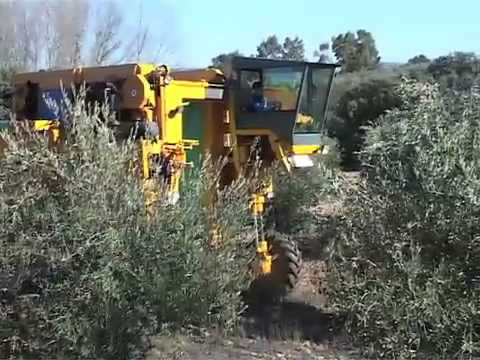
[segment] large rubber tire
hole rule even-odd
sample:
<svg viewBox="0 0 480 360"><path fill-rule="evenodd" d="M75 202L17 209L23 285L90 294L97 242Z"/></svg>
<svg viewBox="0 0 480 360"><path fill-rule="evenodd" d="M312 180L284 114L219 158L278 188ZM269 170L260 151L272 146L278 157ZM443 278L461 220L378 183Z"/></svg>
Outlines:
<svg viewBox="0 0 480 360"><path fill-rule="evenodd" d="M250 300L256 303L263 303L263 304L281 301L284 298L294 289L298 282L301 273L302 265L302 260L301 253L295 241L288 236L274 231L268 231L265 235L271 249L272 261L272 270L270 274L263 274L253 282L250 291Z"/></svg>
<svg viewBox="0 0 480 360"><path fill-rule="evenodd" d="M280 288L280 292L287 294L295 288L298 282L302 267L302 258L301 253L296 242L287 235L272 231L268 231L267 236L268 241L271 245L271 253L273 257L272 266L272 271L271 275L272 279Z"/></svg>

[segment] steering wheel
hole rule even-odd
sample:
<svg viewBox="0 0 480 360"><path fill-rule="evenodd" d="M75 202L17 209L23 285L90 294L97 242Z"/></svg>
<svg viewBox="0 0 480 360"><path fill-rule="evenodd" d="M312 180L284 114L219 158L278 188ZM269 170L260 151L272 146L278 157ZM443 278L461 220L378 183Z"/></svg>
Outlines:
<svg viewBox="0 0 480 360"><path fill-rule="evenodd" d="M276 101L272 103L273 107L272 105L274 111L280 111L282 106L280 102Z"/></svg>

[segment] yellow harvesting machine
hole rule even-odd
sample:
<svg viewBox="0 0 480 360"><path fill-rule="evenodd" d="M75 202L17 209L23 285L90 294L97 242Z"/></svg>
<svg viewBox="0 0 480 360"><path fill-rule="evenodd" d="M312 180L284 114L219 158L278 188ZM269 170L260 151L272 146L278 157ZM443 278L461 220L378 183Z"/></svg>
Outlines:
<svg viewBox="0 0 480 360"><path fill-rule="evenodd" d="M114 66L77 68L55 71L43 71L18 74L15 79L14 110L17 120L25 120L37 130L47 133L53 141L58 141L62 114L52 108L51 104L59 101L64 94L62 88L67 91L85 84L87 91L86 102L108 103L116 118L115 132L120 140L134 136L140 150L141 175L145 182L160 181L168 184L171 201L178 199L183 169L186 163L197 165L205 153L215 158L226 157L228 161L222 172L222 183L227 184L243 174L251 162L252 147L256 149L257 159L261 160L262 167L267 169L279 160L289 172L298 167L314 166L310 156L322 151L321 137L336 65L242 57L231 57L222 70L211 68L188 70L171 70L168 66L151 64L127 64ZM295 241L265 229L263 216L275 197L271 183L252 194L251 210L257 229L257 250L260 276L267 278L284 290L291 290L297 282L301 267L301 255Z"/></svg>

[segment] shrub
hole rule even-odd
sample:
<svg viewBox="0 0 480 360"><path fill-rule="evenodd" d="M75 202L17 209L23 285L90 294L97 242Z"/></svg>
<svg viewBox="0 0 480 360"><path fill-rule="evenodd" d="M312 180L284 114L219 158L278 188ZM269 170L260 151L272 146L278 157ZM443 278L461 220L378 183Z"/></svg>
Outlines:
<svg viewBox="0 0 480 360"><path fill-rule="evenodd" d="M67 118L70 129L65 148L59 152L50 149L43 137L31 135L28 139L8 136L9 151L0 162L0 320L0 358L25 356L33 358L126 359L140 353L148 335L172 327L217 325L226 330L234 328L241 306L240 291L248 286L247 265L254 252L245 246L249 239L247 183L241 179L223 190L213 187L211 181L216 179L217 167L207 166L192 173L182 190L183 198L173 206L161 198L154 205L154 216L147 217L141 183L129 165L135 150L132 143L119 144L114 141L111 130L100 121L99 111L87 113L80 100L67 107ZM221 226L225 235L223 243L215 250L209 242L209 224L212 220ZM216 196L214 218L201 201L214 190ZM102 112L106 120L112 115Z"/></svg>
<svg viewBox="0 0 480 360"><path fill-rule="evenodd" d="M330 147L330 151L326 154L317 155L312 157L314 163L313 167L302 169L294 169L290 174L281 166L276 167L274 172L275 196L274 206L277 219L277 230L286 234L295 235L305 234L312 235L318 231L318 224L316 216L312 209L317 206L320 201L324 201L333 192L334 184L332 180L337 172L339 165L339 154L336 148L336 142L331 139L325 139L322 141Z"/></svg>
<svg viewBox="0 0 480 360"><path fill-rule="evenodd" d="M352 74L339 78L336 93L333 97L333 104L335 111L329 123L329 128L331 135L337 138L341 147L343 164L347 167L355 166L357 161L357 153L361 148L363 144L363 139L365 134L364 127L372 124L381 115L386 111L399 105L399 99L395 91L399 78L398 74L382 72L367 72L363 74Z"/></svg>
<svg viewBox="0 0 480 360"><path fill-rule="evenodd" d="M321 142L325 146L326 152L321 155L315 157L317 167L323 165L327 169L338 169L341 167L342 159L341 149L338 139L326 136L323 136Z"/></svg>
<svg viewBox="0 0 480 360"><path fill-rule="evenodd" d="M0 67L0 121L9 119L9 111L11 110L11 106L12 76L15 72L14 69Z"/></svg>
<svg viewBox="0 0 480 360"><path fill-rule="evenodd" d="M436 85L405 81L399 89L403 105L380 118L378 127L369 130L365 149L360 153L366 170L364 180L354 189L344 192L344 221L331 258L332 306L346 316L348 331L357 344L362 344L373 354L396 359L416 358L419 353L429 353L433 359L480 355L480 302L478 282L480 273L480 224L479 220L480 152L480 98L470 94L452 96L440 93Z"/></svg>
<svg viewBox="0 0 480 360"><path fill-rule="evenodd" d="M480 73L480 60L475 53L456 51L445 56L441 56L433 60L429 65L427 69L428 73L439 83L441 88L446 89L450 89L463 91L471 88L477 80Z"/></svg>

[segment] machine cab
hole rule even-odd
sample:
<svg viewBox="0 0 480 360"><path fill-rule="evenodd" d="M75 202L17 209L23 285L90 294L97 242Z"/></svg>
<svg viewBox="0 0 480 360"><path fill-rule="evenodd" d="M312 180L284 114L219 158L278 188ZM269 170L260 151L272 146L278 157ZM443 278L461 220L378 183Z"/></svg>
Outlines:
<svg viewBox="0 0 480 360"><path fill-rule="evenodd" d="M269 133L288 147L290 153L313 153L320 148L321 133L324 128L329 96L337 64L328 64L239 57L232 57L226 66L225 73L230 96L230 109L234 114L236 126L239 133L246 133L250 131L258 133Z"/></svg>

